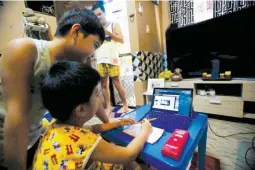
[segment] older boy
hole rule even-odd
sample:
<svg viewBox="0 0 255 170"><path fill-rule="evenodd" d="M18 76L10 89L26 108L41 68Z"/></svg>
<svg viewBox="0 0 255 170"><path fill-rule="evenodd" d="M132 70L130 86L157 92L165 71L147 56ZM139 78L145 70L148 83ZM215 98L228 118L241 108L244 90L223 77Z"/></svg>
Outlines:
<svg viewBox="0 0 255 170"><path fill-rule="evenodd" d="M35 149L37 148L41 130L41 121L45 110L43 107L39 90L40 82L55 60L73 60L81 62L85 62L103 42L105 37L104 28L92 10L80 9L76 9L71 11L66 12L59 21L54 40L52 41L37 40L25 38L17 39L11 41L5 53L1 58L0 65L0 75L4 92L5 100L5 106L6 112L1 113L0 121L4 124L4 133L0 133L1 137L0 152L0 158L3 162L3 150L5 158L4 160L9 170L24 170L31 165ZM97 112L98 117L104 122L109 121L105 114L100 102ZM27 157L27 149L28 151L28 160Z"/></svg>

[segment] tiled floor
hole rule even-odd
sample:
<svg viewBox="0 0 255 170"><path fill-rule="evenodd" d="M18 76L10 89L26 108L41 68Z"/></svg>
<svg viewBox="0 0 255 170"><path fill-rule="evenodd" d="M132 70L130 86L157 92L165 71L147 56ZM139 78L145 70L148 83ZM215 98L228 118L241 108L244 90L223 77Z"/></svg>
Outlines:
<svg viewBox="0 0 255 170"><path fill-rule="evenodd" d="M220 159L221 163L221 170L250 170L246 163L245 158L245 153L252 145L252 140L255 136L255 125L248 124L242 123L237 123L229 121L222 120L209 118L209 122L213 131L217 134L222 136L231 134L236 133L253 132L253 134L247 134L237 135L230 137L223 138L221 137L217 137L208 127L207 154L216 158ZM255 170L255 151L254 150L248 152L247 156L249 164L253 164Z"/></svg>
<svg viewBox="0 0 255 170"><path fill-rule="evenodd" d="M212 133L212 131L208 128L207 151L207 155L220 159L221 165L221 170L250 170L245 161L245 153L248 148L252 146L251 143L253 137L255 137L255 134L250 134L238 135L230 137L222 138L223 137L218 137ZM216 134L221 135L227 135L235 133L244 132L251 132L255 133L255 125L248 124L242 123L237 123L229 121L221 120L217 119L209 118L209 122L212 128ZM250 163L255 167L255 152L250 150L247 156ZM87 123L91 124L98 123L101 121L97 118L94 118Z"/></svg>

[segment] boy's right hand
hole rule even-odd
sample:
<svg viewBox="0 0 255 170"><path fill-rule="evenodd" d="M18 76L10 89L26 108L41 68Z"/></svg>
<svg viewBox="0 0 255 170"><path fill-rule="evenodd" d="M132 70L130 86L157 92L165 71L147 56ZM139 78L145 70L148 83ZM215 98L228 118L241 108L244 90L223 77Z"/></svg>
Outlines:
<svg viewBox="0 0 255 170"><path fill-rule="evenodd" d="M148 137L151 133L152 131L152 126L150 122L146 119L144 119L144 121L141 126L142 126L141 129L141 133L145 133Z"/></svg>

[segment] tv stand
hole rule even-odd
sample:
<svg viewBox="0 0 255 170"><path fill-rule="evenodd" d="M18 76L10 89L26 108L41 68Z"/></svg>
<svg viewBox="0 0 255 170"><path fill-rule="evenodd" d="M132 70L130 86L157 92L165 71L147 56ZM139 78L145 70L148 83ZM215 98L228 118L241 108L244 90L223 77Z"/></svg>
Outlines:
<svg viewBox="0 0 255 170"><path fill-rule="evenodd" d="M193 103L194 111L211 114L233 117L242 118L246 118L255 119L255 80L245 79L234 79L230 81L204 81L200 79L184 79L179 82L165 81L165 88L193 88ZM213 96L202 96L198 94L198 90L206 90L208 89L214 89L217 95ZM148 104L152 98L151 94L146 93L145 95Z"/></svg>

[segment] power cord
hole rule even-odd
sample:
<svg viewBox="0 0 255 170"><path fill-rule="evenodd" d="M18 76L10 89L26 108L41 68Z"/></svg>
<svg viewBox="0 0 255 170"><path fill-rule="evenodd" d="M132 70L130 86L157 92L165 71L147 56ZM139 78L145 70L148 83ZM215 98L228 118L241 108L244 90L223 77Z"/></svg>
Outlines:
<svg viewBox="0 0 255 170"><path fill-rule="evenodd" d="M253 149L255 153L255 148L254 144L255 140L255 136L252 141L252 147L251 147L246 151L245 155L245 159L247 164L250 168L252 170L253 169L251 165L249 163L247 159L247 155L249 151Z"/></svg>
<svg viewBox="0 0 255 170"><path fill-rule="evenodd" d="M223 135L219 135L215 133L212 129L210 124L208 120L208 124L210 129L213 134L219 137L223 138L237 135L246 134L255 134L255 132L242 132L228 135L224 135L223 137ZM245 159L246 163L249 167L251 170L254 170L250 164L249 163L247 159L247 155L249 151L253 149L255 153L255 148L254 144L255 140L255 136L252 140L252 147L248 148L245 154Z"/></svg>
<svg viewBox="0 0 255 170"><path fill-rule="evenodd" d="M224 137L223 135L219 135L214 132L211 127L209 121L208 122L209 127L213 134L219 137L223 137L222 138L227 137L238 135L247 134L255 134L255 132L244 132L236 133L228 135L224 135Z"/></svg>

